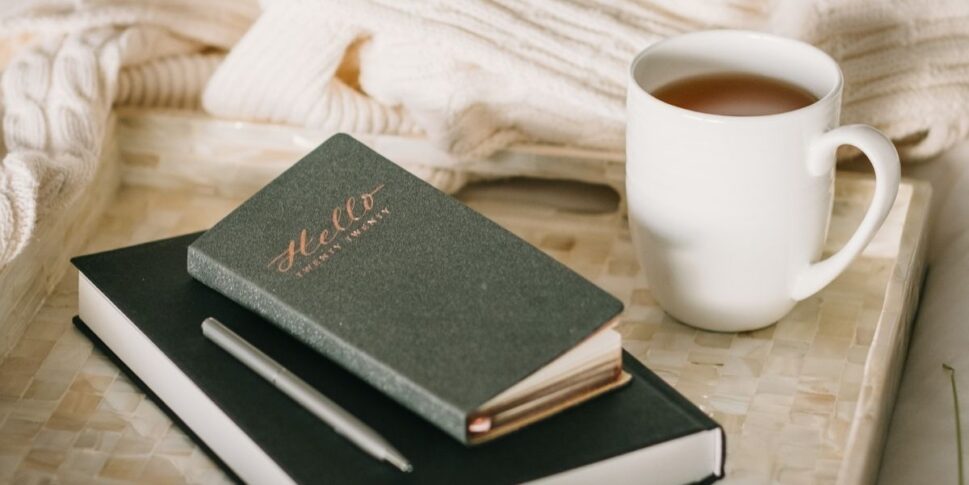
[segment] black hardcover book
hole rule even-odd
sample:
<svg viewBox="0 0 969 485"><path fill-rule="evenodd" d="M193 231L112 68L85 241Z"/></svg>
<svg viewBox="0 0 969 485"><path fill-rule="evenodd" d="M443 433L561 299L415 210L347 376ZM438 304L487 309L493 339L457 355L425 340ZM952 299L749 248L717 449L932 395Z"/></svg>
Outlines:
<svg viewBox="0 0 969 485"><path fill-rule="evenodd" d="M243 480L255 483L365 483L372 482L431 483L517 483L547 477L583 481L673 483L714 480L723 475L724 443L720 426L627 354L622 362L631 379L629 385L491 442L469 448L334 362L320 355L260 317L189 277L184 262L189 244L199 236L194 234L77 258L80 320ZM370 457L203 336L200 322L211 315L379 432L414 464L414 471L406 474Z"/></svg>
<svg viewBox="0 0 969 485"><path fill-rule="evenodd" d="M501 436L624 384L628 379L621 368L621 338L612 328L623 306L620 301L552 258L455 199L444 194L347 135L336 135L306 156L213 227L189 247L188 270L193 277L272 322L466 444L475 444Z"/></svg>

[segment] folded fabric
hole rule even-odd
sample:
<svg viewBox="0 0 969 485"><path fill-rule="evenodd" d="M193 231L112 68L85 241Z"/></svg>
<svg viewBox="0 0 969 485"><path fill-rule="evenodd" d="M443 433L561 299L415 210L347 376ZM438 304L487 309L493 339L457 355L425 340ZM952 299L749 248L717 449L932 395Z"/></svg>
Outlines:
<svg viewBox="0 0 969 485"><path fill-rule="evenodd" d="M216 115L354 131L410 133L417 127L458 159L480 158L512 142L527 140L621 151L624 143L624 100L628 64L635 52L662 38L691 30L726 27L770 30L814 43L837 58L845 71L844 123L871 123L897 141L905 159L919 159L935 154L969 134L969 42L964 34L969 28L969 3L963 1L825 0L663 1L617 0L593 3L581 0L301 0L273 2L215 73L205 91L204 109Z"/></svg>
<svg viewBox="0 0 969 485"><path fill-rule="evenodd" d="M230 48L242 35L259 11L257 5L230 0L198 2L191 0L144 0L140 1L96 2L40 1L18 16L0 20L0 35L7 38L28 35L31 42L12 56L2 75L3 139L6 148L0 168L0 266L15 257L28 243L38 225L49 214L69 204L94 175L111 106L116 97L151 104L163 95L167 106L188 106L196 104L201 87L215 65L203 55L211 47ZM171 73L172 62L183 68L176 79L147 82L146 70ZM141 66L119 78L120 69L129 66Z"/></svg>

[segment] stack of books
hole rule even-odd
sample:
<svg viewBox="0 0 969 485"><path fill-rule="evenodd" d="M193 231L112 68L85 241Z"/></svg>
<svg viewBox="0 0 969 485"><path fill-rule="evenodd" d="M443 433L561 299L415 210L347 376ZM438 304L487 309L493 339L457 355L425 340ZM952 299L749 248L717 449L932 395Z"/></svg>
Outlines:
<svg viewBox="0 0 969 485"><path fill-rule="evenodd" d="M79 271L79 316L75 322L142 383L241 480L260 483L406 481L422 482L511 483L538 480L680 483L714 481L723 476L724 434L717 424L624 351L615 328L623 306L616 298L474 211L403 170L347 135L336 135L316 149L208 231L73 259Z"/></svg>

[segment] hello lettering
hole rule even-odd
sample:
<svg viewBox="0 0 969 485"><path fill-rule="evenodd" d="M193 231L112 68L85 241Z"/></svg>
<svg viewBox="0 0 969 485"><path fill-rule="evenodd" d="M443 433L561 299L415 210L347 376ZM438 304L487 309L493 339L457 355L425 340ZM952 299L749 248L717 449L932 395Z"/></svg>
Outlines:
<svg viewBox="0 0 969 485"><path fill-rule="evenodd" d="M329 246L343 233L354 228L356 222L363 219L375 210L375 196L385 185L380 184L368 192L364 192L357 196L348 197L343 204L335 207L324 216L325 221L322 227L312 228L303 228L296 237L290 240L283 251L269 261L266 266L282 273L290 271L294 266L300 267L301 259L312 256L322 250L331 252Z"/></svg>

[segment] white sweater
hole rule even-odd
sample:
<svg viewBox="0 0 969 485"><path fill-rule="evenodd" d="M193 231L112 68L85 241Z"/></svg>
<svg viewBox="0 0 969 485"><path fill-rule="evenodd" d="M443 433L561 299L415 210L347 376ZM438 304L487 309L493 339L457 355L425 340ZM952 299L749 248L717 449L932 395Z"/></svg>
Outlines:
<svg viewBox="0 0 969 485"><path fill-rule="evenodd" d="M460 160L485 156L515 141L529 140L622 151L626 67L633 54L658 39L686 31L724 27L769 30L810 41L840 60L846 80L843 122L867 122L888 133L908 160L929 157L969 135L969 2L962 0L915 1L911 0L607 0L266 0L261 7L241 0L105 0L91 2L46 1L0 23L0 34L12 44L30 40L30 47L16 50L2 77L4 159L0 168L0 264L11 259L26 245L39 219L70 202L92 177L111 103L145 106L197 107L221 117L284 123L351 132L422 133ZM456 190L462 181L458 171L427 173L441 189Z"/></svg>

